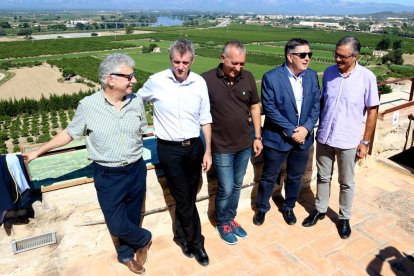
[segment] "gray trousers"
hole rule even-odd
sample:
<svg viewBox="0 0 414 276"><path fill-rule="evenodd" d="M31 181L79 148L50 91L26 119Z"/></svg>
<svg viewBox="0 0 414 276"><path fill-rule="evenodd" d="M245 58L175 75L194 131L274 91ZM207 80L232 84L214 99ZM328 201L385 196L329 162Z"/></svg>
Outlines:
<svg viewBox="0 0 414 276"><path fill-rule="evenodd" d="M330 194L332 176L334 169L335 158L337 158L338 174L338 181L340 186L339 205L339 219L350 219L355 187L354 178L354 173L356 154L356 148L348 149L342 149L323 144L318 142L316 148L317 181L317 191L315 205L318 212L322 213L326 213L328 207Z"/></svg>

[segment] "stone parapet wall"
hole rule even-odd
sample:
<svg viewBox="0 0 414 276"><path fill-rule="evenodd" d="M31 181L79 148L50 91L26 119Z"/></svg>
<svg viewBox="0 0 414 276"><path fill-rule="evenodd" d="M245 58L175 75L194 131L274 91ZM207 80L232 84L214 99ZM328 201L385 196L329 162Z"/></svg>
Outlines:
<svg viewBox="0 0 414 276"><path fill-rule="evenodd" d="M376 128L376 131L373 149L373 153L376 155L380 154L384 156L391 155L404 150L404 148L411 147L412 136L412 132L414 128L414 122L410 122L407 116L411 113L414 113L414 104L413 106L405 107L393 112L384 112L386 111L379 112Z"/></svg>

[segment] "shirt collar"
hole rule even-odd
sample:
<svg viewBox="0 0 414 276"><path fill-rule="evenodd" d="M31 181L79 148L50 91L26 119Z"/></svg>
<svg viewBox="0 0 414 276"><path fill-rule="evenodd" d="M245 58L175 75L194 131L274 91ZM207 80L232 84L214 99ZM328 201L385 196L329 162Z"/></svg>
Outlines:
<svg viewBox="0 0 414 276"><path fill-rule="evenodd" d="M123 107L130 103L133 97L135 97L137 96L132 93L127 95L126 95L123 100L124 105L123 106ZM101 97L102 99L105 103L110 105L113 106L107 99L105 96L105 94L103 90L100 90Z"/></svg>
<svg viewBox="0 0 414 276"><path fill-rule="evenodd" d="M223 65L224 64L220 63L217 68L217 77L219 78L223 78L227 80L228 79L224 73L222 67L223 69ZM234 81L232 82L236 83L237 82L244 77L244 70L241 70L240 74L237 76L236 77Z"/></svg>
<svg viewBox="0 0 414 276"><path fill-rule="evenodd" d="M289 78L292 78L297 79L302 78L305 74L306 70L302 72L298 75L298 77L295 76L288 67L286 63L285 62L284 67L285 69Z"/></svg>
<svg viewBox="0 0 414 276"><path fill-rule="evenodd" d="M353 74L353 73L358 71L360 66L358 62L356 60L355 62L355 66L348 75L343 75L339 69L337 66L337 68L339 75L344 78L347 78Z"/></svg>
<svg viewBox="0 0 414 276"><path fill-rule="evenodd" d="M176 78L173 72L173 69L171 68L170 67L167 71L167 77L174 81L174 82L184 84L190 84L194 82L195 80L193 78L194 75L190 69L187 79L182 82L179 82Z"/></svg>

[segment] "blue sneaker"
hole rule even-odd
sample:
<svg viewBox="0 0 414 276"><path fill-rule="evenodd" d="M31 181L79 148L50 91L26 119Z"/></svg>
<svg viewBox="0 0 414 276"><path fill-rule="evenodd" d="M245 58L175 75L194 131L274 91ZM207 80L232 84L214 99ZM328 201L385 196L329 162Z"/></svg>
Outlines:
<svg viewBox="0 0 414 276"><path fill-rule="evenodd" d="M219 234L221 238L226 244L233 245L237 243L237 238L234 234L232 229L233 228L228 225L220 225L216 226L217 231Z"/></svg>
<svg viewBox="0 0 414 276"><path fill-rule="evenodd" d="M234 220L230 222L230 226L232 229L233 233L237 236L241 238L243 238L247 237L247 232L242 228L240 224L239 224Z"/></svg>

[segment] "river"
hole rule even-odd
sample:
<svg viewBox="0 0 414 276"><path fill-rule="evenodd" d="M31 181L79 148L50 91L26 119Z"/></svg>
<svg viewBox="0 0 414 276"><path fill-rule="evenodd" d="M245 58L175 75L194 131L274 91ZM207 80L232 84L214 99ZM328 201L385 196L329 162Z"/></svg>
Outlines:
<svg viewBox="0 0 414 276"><path fill-rule="evenodd" d="M92 32L80 32L78 33L74 32L72 33L64 33L50 34L46 34L32 35L32 39L36 40L51 39L60 38L58 37L65 38L70 38L87 37L91 37ZM180 25L184 22L183 21L175 17L159 16L157 18L157 22L150 25L153 27L164 26L173 26ZM113 31L122 30L120 29L107 29L109 30L104 30L107 31ZM97 30L95 30L96 33L104 31L101 28Z"/></svg>

